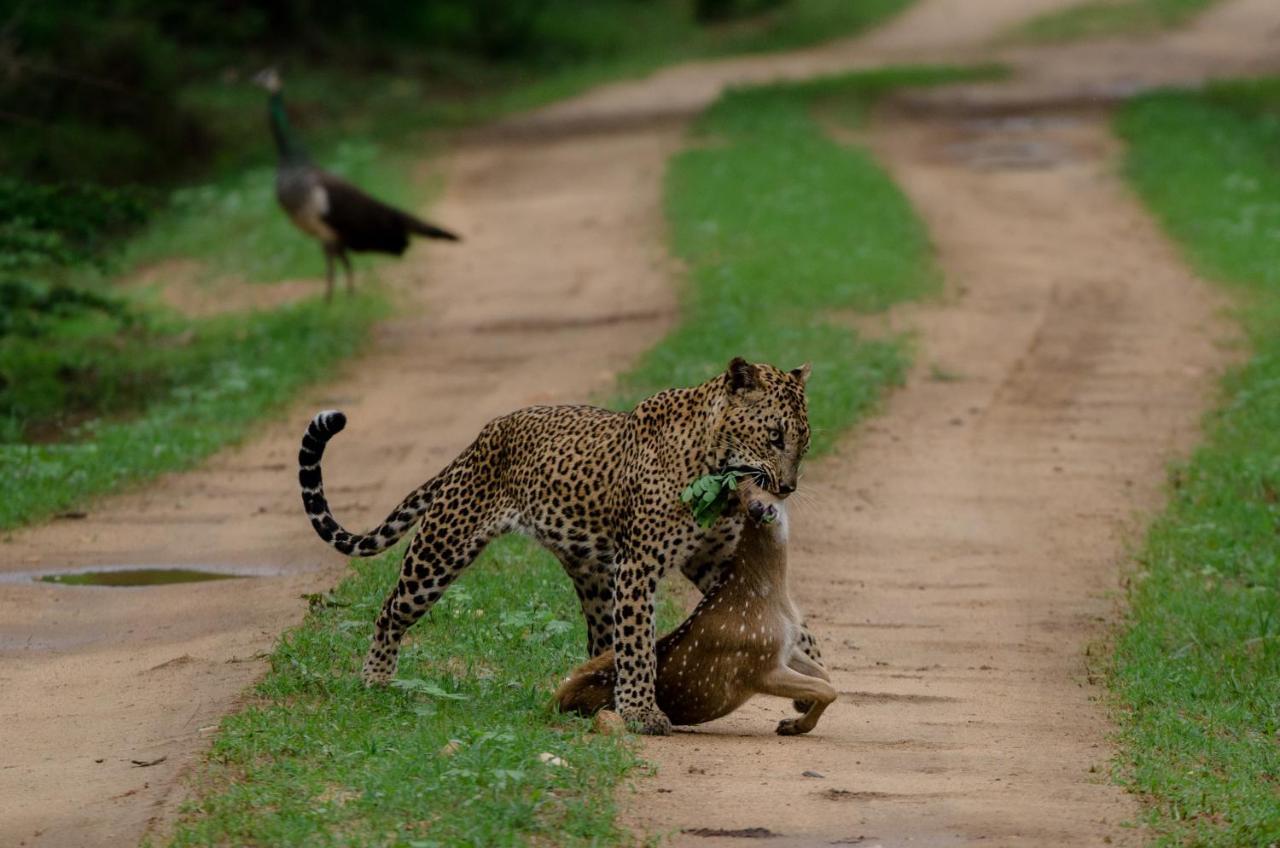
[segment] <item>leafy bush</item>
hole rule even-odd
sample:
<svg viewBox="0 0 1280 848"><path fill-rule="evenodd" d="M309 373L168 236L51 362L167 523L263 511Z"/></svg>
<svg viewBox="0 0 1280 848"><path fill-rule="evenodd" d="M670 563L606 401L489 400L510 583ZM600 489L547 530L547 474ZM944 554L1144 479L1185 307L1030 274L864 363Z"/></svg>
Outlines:
<svg viewBox="0 0 1280 848"><path fill-rule="evenodd" d="M33 268L48 264L67 265L99 257L114 237L146 220L150 208L143 192L136 189L114 189L91 185L34 185L0 178L0 272Z"/></svg>
<svg viewBox="0 0 1280 848"><path fill-rule="evenodd" d="M788 0L694 0L694 15L696 20L703 23L711 23L754 14L787 4Z"/></svg>
<svg viewBox="0 0 1280 848"><path fill-rule="evenodd" d="M88 291L67 286L46 286L23 279L0 279L0 341L9 336L20 336L36 339L53 335L66 322L93 311L114 319L123 326L133 325L136 317L123 301Z"/></svg>

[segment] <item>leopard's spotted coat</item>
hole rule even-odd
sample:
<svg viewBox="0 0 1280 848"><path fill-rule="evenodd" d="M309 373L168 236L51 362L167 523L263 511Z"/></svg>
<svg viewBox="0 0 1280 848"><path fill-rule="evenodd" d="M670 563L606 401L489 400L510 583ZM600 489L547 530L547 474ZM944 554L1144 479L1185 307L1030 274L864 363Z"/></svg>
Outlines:
<svg viewBox="0 0 1280 848"><path fill-rule="evenodd" d="M491 421L468 447L436 476L408 495L380 526L361 536L347 532L333 518L323 492L320 463L326 441L346 425L342 412L317 414L303 439L299 475L305 508L319 536L345 555L369 556L387 549L420 520L420 527L405 556L399 581L382 606L362 674L368 684L384 683L395 674L401 637L494 537L519 531L538 540L557 556L574 583L587 620L590 656L614 649L617 674L616 702L623 717L646 733L667 733L670 725L655 701L654 596L661 575L676 566L706 593L731 561L744 520L733 507L709 529L700 527L678 495L696 477L733 468L749 472L763 488L784 497L795 489L799 464L810 443L805 388L809 366L788 371L735 359L724 373L698 386L661 392L624 414L587 406L530 407ZM816 659L816 646L806 631L801 646Z"/></svg>

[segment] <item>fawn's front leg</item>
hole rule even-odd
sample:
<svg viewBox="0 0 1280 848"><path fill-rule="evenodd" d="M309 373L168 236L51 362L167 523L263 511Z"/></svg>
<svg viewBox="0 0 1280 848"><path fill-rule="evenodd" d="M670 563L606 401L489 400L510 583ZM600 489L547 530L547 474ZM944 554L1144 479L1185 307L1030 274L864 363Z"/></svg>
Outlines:
<svg viewBox="0 0 1280 848"><path fill-rule="evenodd" d="M779 735L796 735L809 732L814 728L822 713L837 697L837 691L822 677L809 675L784 665L768 673L761 683L763 693L801 701L810 705L801 717L781 720L776 731Z"/></svg>

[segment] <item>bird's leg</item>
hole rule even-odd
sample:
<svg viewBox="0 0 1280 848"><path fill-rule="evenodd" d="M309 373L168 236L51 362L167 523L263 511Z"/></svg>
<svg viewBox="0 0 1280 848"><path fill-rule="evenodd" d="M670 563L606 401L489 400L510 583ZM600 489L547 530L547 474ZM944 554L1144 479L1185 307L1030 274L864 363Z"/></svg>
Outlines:
<svg viewBox="0 0 1280 848"><path fill-rule="evenodd" d="M326 265L326 302L331 302L332 300L334 285L334 257L332 249L327 244L324 249Z"/></svg>
<svg viewBox="0 0 1280 848"><path fill-rule="evenodd" d="M345 251L338 253L339 258L343 264L345 270L348 295L354 294L354 286L352 265Z"/></svg>

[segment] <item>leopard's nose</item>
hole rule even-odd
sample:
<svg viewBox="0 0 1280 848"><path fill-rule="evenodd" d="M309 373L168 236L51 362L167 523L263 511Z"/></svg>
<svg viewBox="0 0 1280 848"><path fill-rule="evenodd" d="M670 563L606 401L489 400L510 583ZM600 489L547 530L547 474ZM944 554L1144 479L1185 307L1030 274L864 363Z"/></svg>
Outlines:
<svg viewBox="0 0 1280 848"><path fill-rule="evenodd" d="M791 494L796 490L796 485L793 483L788 483L779 485L778 494L784 496Z"/></svg>

